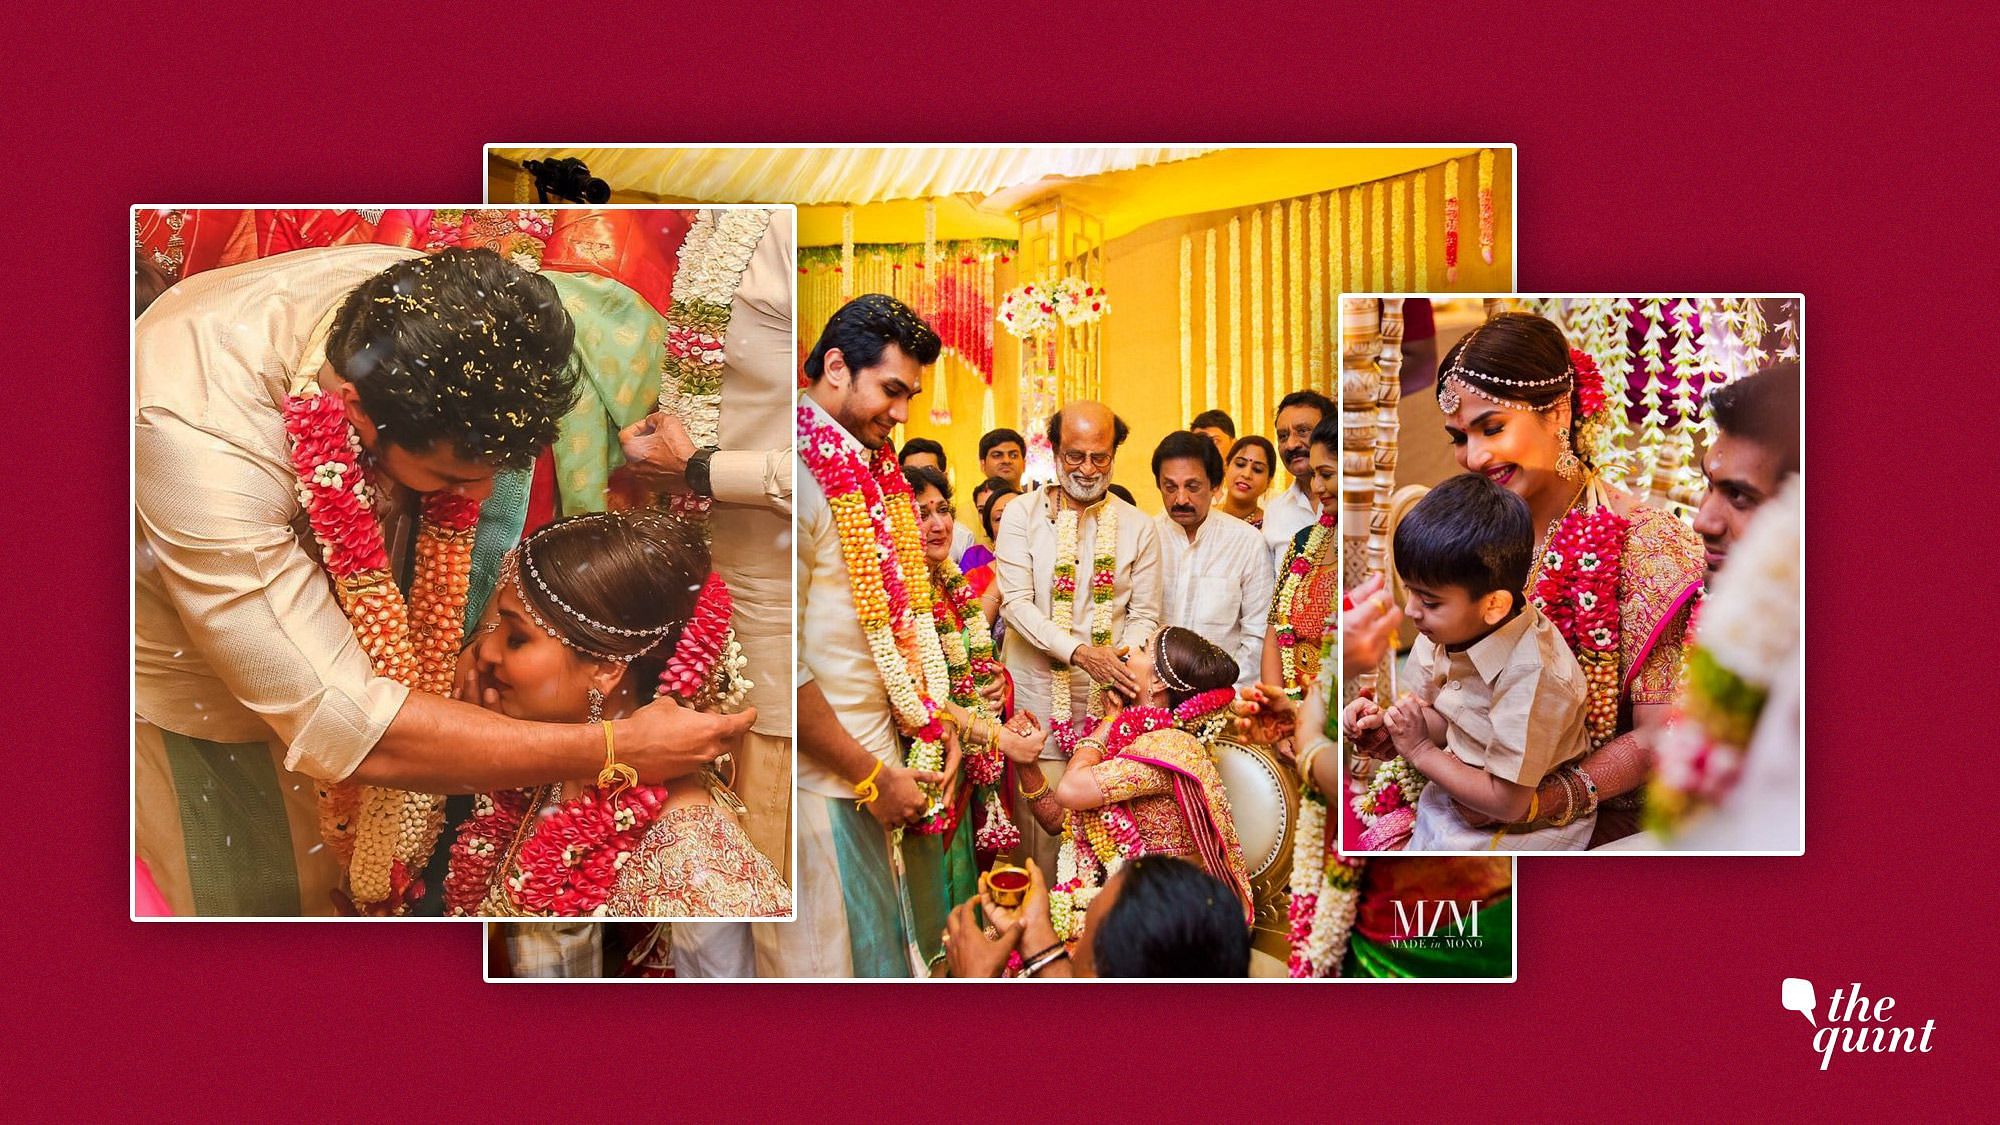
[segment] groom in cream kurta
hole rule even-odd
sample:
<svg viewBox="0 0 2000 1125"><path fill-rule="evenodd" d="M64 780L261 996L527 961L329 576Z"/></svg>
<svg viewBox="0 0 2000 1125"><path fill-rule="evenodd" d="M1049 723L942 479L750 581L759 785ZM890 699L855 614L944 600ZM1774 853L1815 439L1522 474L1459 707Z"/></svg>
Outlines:
<svg viewBox="0 0 2000 1125"><path fill-rule="evenodd" d="M1124 423L1098 402L1068 403L1051 422L1058 482L1009 504L996 531L996 565L1007 631L1002 656L1015 685L1015 710L1032 714L1045 729L1050 722L1054 666L1070 665L1071 722L1088 718L1092 680L1110 683L1123 671L1118 651L1136 652L1159 626L1163 615L1164 589L1160 548L1154 522L1134 506L1108 493L1118 447L1125 435ZM1100 526L1107 511L1116 511L1115 579L1111 604L1109 646L1093 646L1090 585ZM1065 506L1079 509L1072 622L1065 632L1052 620L1054 571L1058 553L1057 518ZM1023 816L1024 839L1044 872L1054 872L1059 837L1044 831L1032 816ZM1051 784L1062 774L1063 759L1055 738L1045 741L1042 766Z"/></svg>

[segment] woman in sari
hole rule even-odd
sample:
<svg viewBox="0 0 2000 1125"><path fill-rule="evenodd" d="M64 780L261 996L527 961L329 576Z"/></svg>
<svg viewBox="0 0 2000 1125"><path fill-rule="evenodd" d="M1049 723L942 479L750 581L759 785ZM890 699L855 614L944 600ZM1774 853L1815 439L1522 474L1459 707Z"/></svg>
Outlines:
<svg viewBox="0 0 2000 1125"><path fill-rule="evenodd" d="M598 723L604 728L608 765L596 778L480 796L472 817L459 826L446 880L446 910L455 915L576 917L599 916L711 918L775 917L790 912L791 894L768 858L754 848L737 821L734 799L713 769L648 787L615 766L615 721L665 691L689 706L730 711L746 689L729 624L729 598L696 531L664 512L635 510L566 518L535 532L512 553L472 644L479 700L492 710L537 721ZM746 932L740 965L750 961Z"/></svg>
<svg viewBox="0 0 2000 1125"><path fill-rule="evenodd" d="M1458 465L1483 474L1526 499L1538 533L1527 594L1556 624L1584 669L1590 692L1588 727L1593 752L1547 777L1539 788L1537 825L1560 825L1597 810L1594 847L1636 831L1641 790L1652 771L1652 745L1673 705L1688 611L1702 588L1703 556L1700 540L1685 523L1599 478L1594 457L1608 443L1610 399L1589 356L1571 349L1558 326L1539 315L1508 313L1494 317L1453 346L1441 363L1435 392Z"/></svg>
<svg viewBox="0 0 2000 1125"><path fill-rule="evenodd" d="M1038 757L1044 737L1038 730L1026 734L1003 725L1011 712L1012 690L1005 668L995 657L989 622L967 579L949 557L956 521L951 486L942 473L926 465L906 468L929 571L933 619L951 676L947 700L941 700L947 723L957 727L962 750L962 774L947 781L945 798L950 822L945 841L945 872L950 901L960 901L977 891L979 872L998 855L1020 846L1021 838L1004 802L1010 756Z"/></svg>
<svg viewBox="0 0 2000 1125"><path fill-rule="evenodd" d="M1063 833L1050 906L1058 935L1071 943L1081 936L1090 902L1125 863L1141 855L1173 855L1193 862L1233 889L1247 923L1252 915L1252 895L1235 826L1210 745L1227 721L1238 667L1228 653L1190 630L1172 626L1156 632L1127 662L1137 684L1133 701L1119 708L1114 695L1107 698L1108 713L1089 737L1079 740L1060 780L1027 795L1035 819L1050 833ZM1032 765L1003 746L1017 765Z"/></svg>
<svg viewBox="0 0 2000 1125"><path fill-rule="evenodd" d="M1269 440L1259 435L1247 435L1233 442L1225 460L1225 473L1222 492L1216 503L1219 510L1261 529L1264 517L1261 501L1268 491L1276 461L1275 448Z"/></svg>
<svg viewBox="0 0 2000 1125"><path fill-rule="evenodd" d="M1339 580L1335 524L1337 508L1340 428L1338 415L1328 415L1316 427L1309 442L1310 490L1320 506L1320 517L1294 535L1279 569L1262 656L1260 683L1278 685L1293 701L1303 699L1309 686L1318 681L1324 639L1330 635ZM1294 759L1293 737L1288 733L1272 743L1273 749L1287 761Z"/></svg>

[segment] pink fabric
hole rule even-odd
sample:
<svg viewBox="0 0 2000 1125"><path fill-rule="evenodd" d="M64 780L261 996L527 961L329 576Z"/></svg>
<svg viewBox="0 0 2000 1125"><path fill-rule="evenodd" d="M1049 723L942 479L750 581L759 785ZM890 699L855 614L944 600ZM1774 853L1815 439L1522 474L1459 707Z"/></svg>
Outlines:
<svg viewBox="0 0 2000 1125"><path fill-rule="evenodd" d="M1231 865L1226 854L1227 841L1215 820L1204 785L1193 774L1177 764L1127 751L1121 757L1163 770L1171 777L1176 802L1188 823L1200 854L1202 865L1208 872L1232 887L1244 909L1247 923L1254 918L1250 887L1237 873L1241 864Z"/></svg>
<svg viewBox="0 0 2000 1125"><path fill-rule="evenodd" d="M134 860L134 914L138 917L172 917L173 912L157 887L145 862L135 855Z"/></svg>
<svg viewBox="0 0 2000 1125"><path fill-rule="evenodd" d="M1644 667L1650 651L1686 606L1703 588L1701 583L1697 582L1691 584L1676 597L1666 613L1660 617L1639 654L1638 658L1631 663L1624 678L1627 684Z"/></svg>

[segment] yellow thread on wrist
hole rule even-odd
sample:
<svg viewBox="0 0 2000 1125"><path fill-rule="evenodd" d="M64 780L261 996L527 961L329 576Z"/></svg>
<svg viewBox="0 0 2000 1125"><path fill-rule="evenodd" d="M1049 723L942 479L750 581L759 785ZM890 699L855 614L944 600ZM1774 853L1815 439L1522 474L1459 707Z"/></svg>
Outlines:
<svg viewBox="0 0 2000 1125"><path fill-rule="evenodd" d="M878 798L880 794L876 779L881 772L884 762L878 759L869 775L860 782L853 785L853 789L857 797L857 807L866 806Z"/></svg>

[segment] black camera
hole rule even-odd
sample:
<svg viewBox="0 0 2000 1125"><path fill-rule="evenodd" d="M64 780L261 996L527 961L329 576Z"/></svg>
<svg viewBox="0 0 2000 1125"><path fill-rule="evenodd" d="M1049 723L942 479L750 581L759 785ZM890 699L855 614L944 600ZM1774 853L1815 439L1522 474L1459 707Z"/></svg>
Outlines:
<svg viewBox="0 0 2000 1125"><path fill-rule="evenodd" d="M552 198L562 201L590 204L604 204L610 199L611 189L605 180L592 176L584 162L576 157L556 160L527 160L522 166L533 178L539 202L548 203Z"/></svg>

